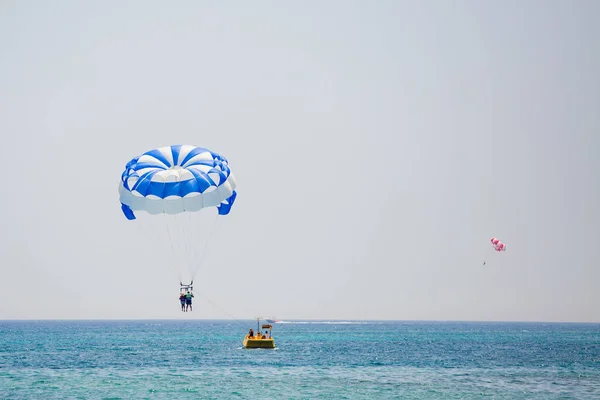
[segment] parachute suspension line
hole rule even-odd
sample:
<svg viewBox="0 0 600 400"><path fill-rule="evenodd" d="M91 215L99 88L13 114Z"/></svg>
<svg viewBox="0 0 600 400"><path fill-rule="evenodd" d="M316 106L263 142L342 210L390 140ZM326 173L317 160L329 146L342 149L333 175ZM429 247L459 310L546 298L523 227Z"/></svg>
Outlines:
<svg viewBox="0 0 600 400"><path fill-rule="evenodd" d="M175 214L176 220L178 236L179 243L180 241L180 247L183 241L183 246L185 251L181 251L182 255L183 262L186 270L190 276L190 280L193 280L193 276L190 270L189 248L188 241L189 237L185 231L185 224L181 221L182 217L181 214Z"/></svg>
<svg viewBox="0 0 600 400"><path fill-rule="evenodd" d="M189 275L191 281L193 281L193 275L191 269L191 252L193 249L193 237L190 237L189 232L189 212L185 212L182 214L177 214L181 235L184 246L184 250L186 265L186 270Z"/></svg>
<svg viewBox="0 0 600 400"><path fill-rule="evenodd" d="M202 249L198 255L198 257L194 259L194 263L196 266L195 273L199 272L206 257L207 251L206 251L211 240L216 226L220 220L218 212L216 214L210 229L206 240Z"/></svg>
<svg viewBox="0 0 600 400"><path fill-rule="evenodd" d="M201 211L191 213L189 212L171 215L163 212L166 223L166 227L171 249L174 259L169 262L177 264L172 266L177 270L177 275L181 283L185 278L187 285L187 280L193 280L204 262L211 239L220 219L216 211L209 231L207 233L207 225L210 223L208 214L208 210L199 210Z"/></svg>
<svg viewBox="0 0 600 400"><path fill-rule="evenodd" d="M174 258L175 262L179 264L180 261L176 251L175 248L170 229L169 219L166 213L164 212L163 211L164 218L165 216L167 234L168 234L170 245ZM175 267L179 281L181 282L182 278L181 273L179 268ZM172 265L174 263L168 262Z"/></svg>
<svg viewBox="0 0 600 400"><path fill-rule="evenodd" d="M201 210L191 213L186 213L185 217L183 217L187 219L186 224L187 231L186 232L186 237L190 239L188 258L189 262L188 267L188 271L192 280L195 278L197 272L195 266L196 255L198 252L198 247L200 246L200 242L202 238L201 229L197 228L196 225L200 225L199 222L201 216L203 212L202 208Z"/></svg>
<svg viewBox="0 0 600 400"><path fill-rule="evenodd" d="M199 249L202 240L207 240L203 238L202 223L202 216L207 212L203 209L193 213L188 213L188 234L192 241L191 246L191 252L189 262L189 272L192 277L195 277L197 273L196 262L198 257Z"/></svg>
<svg viewBox="0 0 600 400"><path fill-rule="evenodd" d="M211 209L202 209L194 216L194 220L192 226L191 224L192 235L198 238L195 244L194 250L194 254L192 260L193 269L195 274L197 274L199 270L198 264L198 260L201 256L203 243L206 243L210 234L207 230L206 224L205 222L207 213L210 213Z"/></svg>

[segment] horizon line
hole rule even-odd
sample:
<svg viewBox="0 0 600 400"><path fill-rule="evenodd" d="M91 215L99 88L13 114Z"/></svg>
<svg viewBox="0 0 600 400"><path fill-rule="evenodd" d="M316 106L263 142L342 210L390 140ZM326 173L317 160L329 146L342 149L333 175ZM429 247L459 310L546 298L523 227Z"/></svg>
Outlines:
<svg viewBox="0 0 600 400"><path fill-rule="evenodd" d="M275 323L298 322L401 322L448 323L514 323L521 324L525 323L544 324L600 324L600 321L554 321L532 320L468 320L436 319L361 319L339 318L321 318L317 319L311 318L291 318L289 319L280 319ZM47 322L51 321L60 322L89 322L100 321L109 322L130 321L132 322L139 321L212 321L227 322L256 321L257 318L238 319L214 318L193 318L189 319L183 318L167 318L163 317L161 318L18 318L0 319L0 322ZM263 321L270 318L259 318Z"/></svg>

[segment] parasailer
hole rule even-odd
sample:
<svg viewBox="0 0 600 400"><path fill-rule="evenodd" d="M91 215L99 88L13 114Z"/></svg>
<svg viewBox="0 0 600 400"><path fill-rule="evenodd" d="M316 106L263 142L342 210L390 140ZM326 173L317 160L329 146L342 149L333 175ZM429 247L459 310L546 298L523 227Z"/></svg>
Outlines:
<svg viewBox="0 0 600 400"><path fill-rule="evenodd" d="M180 283L180 291L185 295L185 310L190 309L194 278L201 266L207 245L215 226L222 216L228 215L237 196L236 183L226 158L205 148L189 145L172 145L151 150L133 158L125 166L118 189L122 212L128 220L137 220L141 211L145 214L144 218L152 225L153 234L166 233L166 237L160 238L161 244L171 248L173 256L169 261L177 270Z"/></svg>

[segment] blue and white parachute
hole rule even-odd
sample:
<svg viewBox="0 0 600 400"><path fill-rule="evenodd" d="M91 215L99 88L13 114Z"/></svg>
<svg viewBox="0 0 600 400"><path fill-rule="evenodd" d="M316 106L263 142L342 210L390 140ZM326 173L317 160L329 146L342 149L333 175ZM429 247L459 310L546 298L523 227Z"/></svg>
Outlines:
<svg viewBox="0 0 600 400"><path fill-rule="evenodd" d="M216 206L222 216L228 214L236 196L235 188L236 184L226 158L207 149L188 145L174 145L149 151L128 162L122 175L119 190L123 213L129 219L136 219L133 211L139 210L154 214L164 213L173 214L188 211L198 211L203 208Z"/></svg>
<svg viewBox="0 0 600 400"><path fill-rule="evenodd" d="M133 158L126 165L121 177L119 192L122 212L128 220L142 219L140 213L147 219L151 219L150 223L155 231L161 224L166 228L166 237L158 238L161 243L170 243L172 258L168 261L176 267L181 282L192 281L199 268L211 234L220 217L229 214L236 198L236 183L226 158L205 148L188 145L172 145L151 150Z"/></svg>

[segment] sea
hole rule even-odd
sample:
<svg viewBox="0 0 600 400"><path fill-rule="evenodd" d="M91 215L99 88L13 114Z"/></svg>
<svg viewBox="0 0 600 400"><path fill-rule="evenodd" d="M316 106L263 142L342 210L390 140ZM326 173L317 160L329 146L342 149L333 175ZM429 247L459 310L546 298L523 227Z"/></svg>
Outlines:
<svg viewBox="0 0 600 400"><path fill-rule="evenodd" d="M0 321L0 399L390 399L600 399L600 324L541 323L378 321L284 321L272 325L276 349L244 349L241 341L250 328L257 329L257 321L221 320L170 320L120 321Z"/></svg>

